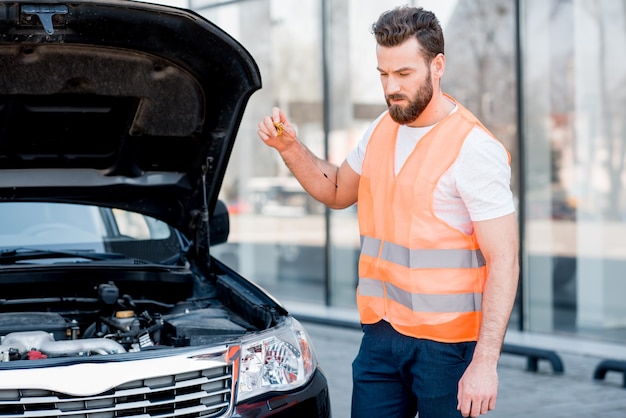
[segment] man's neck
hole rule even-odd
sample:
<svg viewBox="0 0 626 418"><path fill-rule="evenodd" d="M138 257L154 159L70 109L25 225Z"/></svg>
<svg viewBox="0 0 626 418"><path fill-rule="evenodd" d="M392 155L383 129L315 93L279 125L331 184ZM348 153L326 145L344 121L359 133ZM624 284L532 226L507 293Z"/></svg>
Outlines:
<svg viewBox="0 0 626 418"><path fill-rule="evenodd" d="M447 116L455 108L455 103L452 101L439 90L438 92L434 93L432 98L429 104L420 115L417 119L412 122L407 124L407 126L414 127L424 127L431 126L437 123Z"/></svg>

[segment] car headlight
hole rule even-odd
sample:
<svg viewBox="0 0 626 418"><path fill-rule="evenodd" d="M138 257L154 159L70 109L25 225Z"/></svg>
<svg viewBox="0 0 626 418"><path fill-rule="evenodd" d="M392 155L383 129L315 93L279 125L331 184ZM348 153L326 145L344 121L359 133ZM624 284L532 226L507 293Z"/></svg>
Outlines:
<svg viewBox="0 0 626 418"><path fill-rule="evenodd" d="M288 318L283 325L276 328L269 333L253 339L245 340L242 345L238 387L238 402L269 391L291 390L304 384L308 381L315 371L317 364L316 356L309 337L300 323L292 318Z"/></svg>

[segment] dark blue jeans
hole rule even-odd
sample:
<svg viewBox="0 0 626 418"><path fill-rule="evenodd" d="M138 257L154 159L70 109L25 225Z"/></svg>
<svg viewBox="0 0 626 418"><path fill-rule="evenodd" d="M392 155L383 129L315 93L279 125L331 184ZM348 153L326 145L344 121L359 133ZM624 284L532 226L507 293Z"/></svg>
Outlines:
<svg viewBox="0 0 626 418"><path fill-rule="evenodd" d="M456 408L458 383L473 355L475 342L449 344L404 336L396 331L385 321L363 326L364 333L359 353L353 362L352 418L414 418L419 411L419 418L457 418L462 416Z"/></svg>

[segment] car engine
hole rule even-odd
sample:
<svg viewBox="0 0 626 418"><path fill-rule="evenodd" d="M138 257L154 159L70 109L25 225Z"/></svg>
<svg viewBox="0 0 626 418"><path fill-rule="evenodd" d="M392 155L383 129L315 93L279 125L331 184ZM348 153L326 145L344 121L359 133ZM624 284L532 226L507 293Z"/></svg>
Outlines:
<svg viewBox="0 0 626 418"><path fill-rule="evenodd" d="M55 308L56 312L33 311L11 312L0 312L0 362L60 357L77 357L126 353L165 348L193 346L229 341L246 333L249 325L225 308L217 298L210 297L206 299L170 304L148 300L135 300L126 294L121 296L114 282L98 285L98 300L80 300L81 304L93 305L99 309L92 310L76 308L76 300L61 302L65 309Z"/></svg>

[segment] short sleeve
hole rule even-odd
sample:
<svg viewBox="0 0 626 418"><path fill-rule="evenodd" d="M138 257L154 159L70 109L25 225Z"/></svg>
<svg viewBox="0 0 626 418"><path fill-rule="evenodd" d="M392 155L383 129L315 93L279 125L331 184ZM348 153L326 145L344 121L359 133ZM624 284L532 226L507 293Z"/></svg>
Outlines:
<svg viewBox="0 0 626 418"><path fill-rule="evenodd" d="M362 174L362 168L366 150L371 136L375 127L379 122L385 114L387 112L383 112L374 122L372 122L357 145L348 155L346 160L354 172L360 175Z"/></svg>
<svg viewBox="0 0 626 418"><path fill-rule="evenodd" d="M472 221L480 221L493 219L515 212L515 206L510 184L511 180L511 171L508 154L504 146L481 128L475 127L466 139L454 168L454 176L458 192L466 207Z"/></svg>

